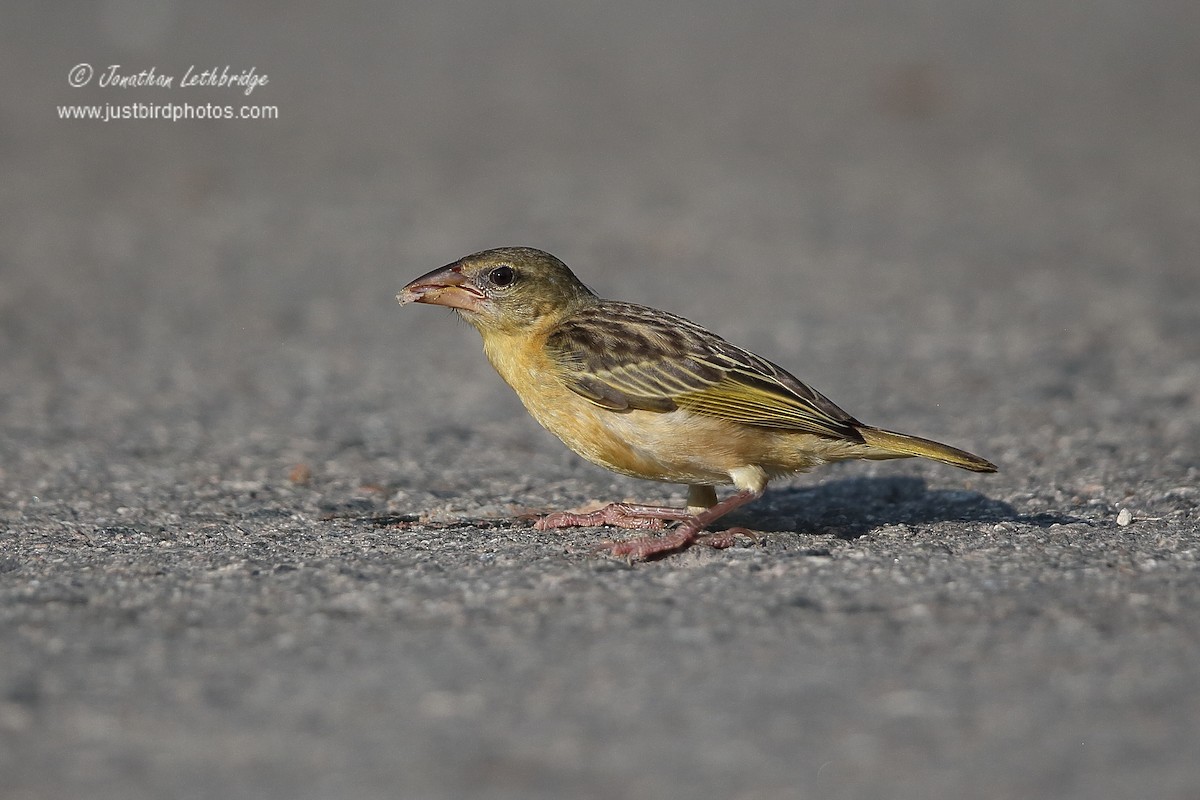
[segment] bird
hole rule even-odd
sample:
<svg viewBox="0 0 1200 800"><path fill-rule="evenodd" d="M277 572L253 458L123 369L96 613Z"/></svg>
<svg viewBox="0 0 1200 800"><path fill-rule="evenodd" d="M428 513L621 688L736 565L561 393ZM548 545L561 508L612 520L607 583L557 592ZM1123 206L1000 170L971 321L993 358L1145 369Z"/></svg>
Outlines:
<svg viewBox="0 0 1200 800"><path fill-rule="evenodd" d="M486 357L536 421L585 460L621 475L688 486L685 508L615 502L589 513L554 512L537 520L537 529L611 526L649 532L637 538L603 543L610 554L633 561L657 558L699 543L722 549L733 545L743 528L708 534L707 528L725 514L762 496L770 480L848 458L875 460L921 457L975 472L994 473L998 467L982 457L939 442L864 424L779 366L682 317L647 306L600 298L557 257L532 247L501 247L474 253L410 281L396 296L400 304L419 303L449 307L480 332ZM719 501L714 487L732 485L735 491Z"/></svg>

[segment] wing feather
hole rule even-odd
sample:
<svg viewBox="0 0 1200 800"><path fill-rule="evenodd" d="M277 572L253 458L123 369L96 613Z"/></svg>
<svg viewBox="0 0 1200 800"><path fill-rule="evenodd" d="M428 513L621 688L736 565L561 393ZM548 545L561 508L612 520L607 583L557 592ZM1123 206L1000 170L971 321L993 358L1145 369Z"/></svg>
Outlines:
<svg viewBox="0 0 1200 800"><path fill-rule="evenodd" d="M646 410L662 412L682 409L743 424L797 431L860 441L855 418L781 368L680 317L642 306L605 301L577 312L558 326L546 344L570 389L596 404L613 411Z"/></svg>

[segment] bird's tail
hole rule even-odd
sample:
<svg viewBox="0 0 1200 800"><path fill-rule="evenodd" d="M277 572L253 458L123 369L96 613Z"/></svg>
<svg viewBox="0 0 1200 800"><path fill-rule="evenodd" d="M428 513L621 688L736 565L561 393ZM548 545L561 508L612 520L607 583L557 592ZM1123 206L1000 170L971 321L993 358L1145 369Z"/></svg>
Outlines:
<svg viewBox="0 0 1200 800"><path fill-rule="evenodd" d="M857 429L867 444L882 451L876 458L922 457L971 471L989 473L997 471L997 467L989 461L963 450L927 439L864 425Z"/></svg>

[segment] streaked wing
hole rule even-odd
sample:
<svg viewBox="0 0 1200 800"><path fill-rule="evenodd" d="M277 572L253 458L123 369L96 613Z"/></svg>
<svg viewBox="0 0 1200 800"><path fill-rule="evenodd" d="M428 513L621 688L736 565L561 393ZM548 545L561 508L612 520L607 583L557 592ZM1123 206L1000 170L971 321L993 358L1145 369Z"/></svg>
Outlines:
<svg viewBox="0 0 1200 800"><path fill-rule="evenodd" d="M744 424L793 430L840 438L860 439L855 420L833 403L779 367L676 315L632 304L605 301L572 314L551 335L546 345L572 390L600 406L617 411L640 409L665 412L679 408Z"/></svg>

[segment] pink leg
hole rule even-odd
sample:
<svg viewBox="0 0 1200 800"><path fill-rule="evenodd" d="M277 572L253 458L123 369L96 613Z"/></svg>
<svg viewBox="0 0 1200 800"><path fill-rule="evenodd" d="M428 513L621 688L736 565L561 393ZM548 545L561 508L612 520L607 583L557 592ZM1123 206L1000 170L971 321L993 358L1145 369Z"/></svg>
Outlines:
<svg viewBox="0 0 1200 800"><path fill-rule="evenodd" d="M693 517L685 510L666 507L621 503L613 503L599 510L586 513L554 512L538 520L535 524L535 529L544 530L571 527L593 527L608 525L627 529L654 530L662 529L665 521L676 521L689 520Z"/></svg>
<svg viewBox="0 0 1200 800"><path fill-rule="evenodd" d="M627 541L607 543L603 546L614 556L625 556L632 560L643 560L684 548L699 541L719 549L732 546L734 536L740 529L701 537L701 532L707 525L740 506L759 498L763 492L746 489L734 494L710 508L685 521L677 530L662 536L646 536Z"/></svg>

